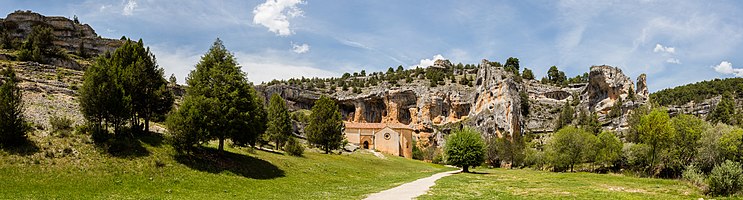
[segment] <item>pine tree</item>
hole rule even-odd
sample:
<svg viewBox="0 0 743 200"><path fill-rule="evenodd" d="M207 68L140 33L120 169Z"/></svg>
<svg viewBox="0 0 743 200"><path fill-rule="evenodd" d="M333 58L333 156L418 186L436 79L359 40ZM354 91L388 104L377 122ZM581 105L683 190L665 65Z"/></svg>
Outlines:
<svg viewBox="0 0 743 200"><path fill-rule="evenodd" d="M291 121L285 100L277 94L273 94L269 102L268 111L268 120L266 132L269 136L270 140L275 141L276 149L280 149L288 139L290 139L292 131L292 126Z"/></svg>
<svg viewBox="0 0 743 200"><path fill-rule="evenodd" d="M22 92L18 85L19 80L16 76L13 67L8 67L0 71L0 146L12 146L17 145L25 139L26 139L26 134L30 127L27 124L22 112L23 108Z"/></svg>
<svg viewBox="0 0 743 200"><path fill-rule="evenodd" d="M186 81L188 85L186 97L183 104L194 105L189 109L180 109L173 114L174 119L169 119L169 129L174 131L174 135L186 137L177 141L193 141L184 145L174 144L175 147L188 148L205 141L215 139L219 141L219 150L224 152L224 143L225 139L231 139L234 144L239 146L254 145L259 137L266 130L266 113L261 99L247 80L245 73L241 71L233 55L224 46L221 40L217 39L207 53L202 57L195 70L191 71ZM204 137L198 138L187 138L194 135ZM193 126L190 122L204 126ZM192 132L204 132L196 135ZM188 120L178 120L184 118Z"/></svg>
<svg viewBox="0 0 743 200"><path fill-rule="evenodd" d="M322 147L326 154L332 150L340 148L342 144L341 142L343 138L342 134L343 126L344 126L342 121L340 112L335 102L326 96L322 96L319 100L317 100L311 110L310 119L309 123L305 130L309 142Z"/></svg>
<svg viewBox="0 0 743 200"><path fill-rule="evenodd" d="M733 96L728 92L723 94L723 95L721 100L714 109L707 117L707 120L713 123L723 123L731 125L734 124L735 104L733 100Z"/></svg>

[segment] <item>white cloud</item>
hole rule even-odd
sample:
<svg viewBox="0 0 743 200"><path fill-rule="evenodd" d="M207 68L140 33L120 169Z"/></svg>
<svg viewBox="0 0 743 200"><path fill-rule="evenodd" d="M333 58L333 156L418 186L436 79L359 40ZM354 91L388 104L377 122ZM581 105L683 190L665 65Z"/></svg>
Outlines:
<svg viewBox="0 0 743 200"><path fill-rule="evenodd" d="M681 64L680 60L675 58L669 58L665 61L668 63L679 64Z"/></svg>
<svg viewBox="0 0 743 200"><path fill-rule="evenodd" d="M294 32L290 28L290 24L289 19L303 15L303 11L296 6L304 2L301 0L266 0L266 2L255 7L253 11L254 16L253 23L262 25L268 28L272 32L276 33L277 35L284 36L290 35Z"/></svg>
<svg viewBox="0 0 743 200"><path fill-rule="evenodd" d="M436 54L438 55L434 55L432 59L422 59L419 64L408 67L410 68L414 68L418 67L425 68L433 65L436 60L442 60L447 59L440 54Z"/></svg>
<svg viewBox="0 0 743 200"><path fill-rule="evenodd" d="M131 16L136 8L137 8L137 2L134 0L128 0L125 5L123 9L123 10L122 14L127 16ZM103 9L105 9L105 7L100 7Z"/></svg>
<svg viewBox="0 0 743 200"><path fill-rule="evenodd" d="M655 49L654 47L653 52L667 52L665 53L675 54L675 48L673 47L664 46L660 44L656 44Z"/></svg>
<svg viewBox="0 0 743 200"><path fill-rule="evenodd" d="M713 66L712 67L716 72L724 74L733 74L737 77L743 77L743 68L733 68L732 63L731 63L727 61L722 61L719 65Z"/></svg>
<svg viewBox="0 0 743 200"><path fill-rule="evenodd" d="M242 68L248 75L248 80L256 84L260 84L262 82L268 82L274 79L280 80L284 79L306 77L320 77L322 78L339 76L340 74L336 72L314 67L312 63L288 59L281 55L273 52L266 52L259 54L248 54L240 52L236 52L235 55Z"/></svg>
<svg viewBox="0 0 743 200"><path fill-rule="evenodd" d="M310 48L311 47L307 44L303 44L299 45L292 43L292 48L294 53L300 54L309 52Z"/></svg>

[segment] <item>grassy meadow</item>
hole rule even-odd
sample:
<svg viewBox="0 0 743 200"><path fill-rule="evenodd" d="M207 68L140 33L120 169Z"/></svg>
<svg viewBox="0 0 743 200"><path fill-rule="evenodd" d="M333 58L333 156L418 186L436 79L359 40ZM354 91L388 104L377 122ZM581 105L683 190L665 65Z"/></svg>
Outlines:
<svg viewBox="0 0 743 200"><path fill-rule="evenodd" d="M74 134L65 136L31 136L33 144L26 151L0 151L0 199L359 199L371 193L377 192L439 172L452 170L443 166L391 156L381 159L368 152L357 152L352 154L330 155L311 150L305 151L304 157L296 157L260 150L226 147L227 153L219 154L213 144L191 156L175 156L174 150L158 135L141 136L123 145L128 151L113 153L111 149L94 144L87 135Z"/></svg>
<svg viewBox="0 0 743 200"><path fill-rule="evenodd" d="M442 178L436 184L427 194L419 197L419 199L690 199L707 198L695 187L688 183L677 180L630 177L619 174L571 173L560 173L522 169L490 169L476 168L474 173L462 173Z"/></svg>

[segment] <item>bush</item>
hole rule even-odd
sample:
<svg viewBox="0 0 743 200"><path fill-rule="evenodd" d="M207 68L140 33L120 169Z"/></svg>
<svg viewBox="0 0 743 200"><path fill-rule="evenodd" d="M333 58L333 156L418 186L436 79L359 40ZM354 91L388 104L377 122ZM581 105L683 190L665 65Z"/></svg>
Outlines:
<svg viewBox="0 0 743 200"><path fill-rule="evenodd" d="M479 132L474 129L467 127L459 130L455 130L447 139L445 150L446 162L452 165L462 167L464 172L469 172L469 166L478 166L484 161L485 145Z"/></svg>
<svg viewBox="0 0 743 200"><path fill-rule="evenodd" d="M708 181L710 193L713 195L728 195L736 193L740 190L743 185L743 170L740 163L727 160L720 165L715 166L710 175Z"/></svg>
<svg viewBox="0 0 743 200"><path fill-rule="evenodd" d="M623 160L625 167L636 170L644 171L650 162L650 154L651 148L647 145L643 144L625 143L622 150L623 156Z"/></svg>
<svg viewBox="0 0 743 200"><path fill-rule="evenodd" d="M412 144L413 148L412 151L412 155L413 159L419 160L423 160L424 158L424 154L422 150L418 147L417 142L418 141L413 140Z"/></svg>
<svg viewBox="0 0 743 200"><path fill-rule="evenodd" d="M63 135L65 135L72 131L72 128L73 120L68 118L65 116L58 116L54 115L49 118L49 122L52 128L52 132L59 133Z"/></svg>
<svg viewBox="0 0 743 200"><path fill-rule="evenodd" d="M302 156L303 152L304 152L304 148L300 142L295 138L289 138L287 142L284 147L284 149L289 155L296 156Z"/></svg>
<svg viewBox="0 0 743 200"><path fill-rule="evenodd" d="M704 173L697 167L694 165L689 165L691 166L687 166L685 170L683 171L682 176L683 179L688 181L698 187L703 191L707 191L707 185L705 182L706 177Z"/></svg>

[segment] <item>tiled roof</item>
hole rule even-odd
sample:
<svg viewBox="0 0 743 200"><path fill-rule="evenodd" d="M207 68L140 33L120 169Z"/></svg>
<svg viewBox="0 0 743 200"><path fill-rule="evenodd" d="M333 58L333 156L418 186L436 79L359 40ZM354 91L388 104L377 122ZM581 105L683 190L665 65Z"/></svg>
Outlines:
<svg viewBox="0 0 743 200"><path fill-rule="evenodd" d="M406 125L399 123L362 123L348 122L344 122L346 128L370 129L382 129L386 127L389 127L393 129L409 129L413 129L407 125Z"/></svg>

